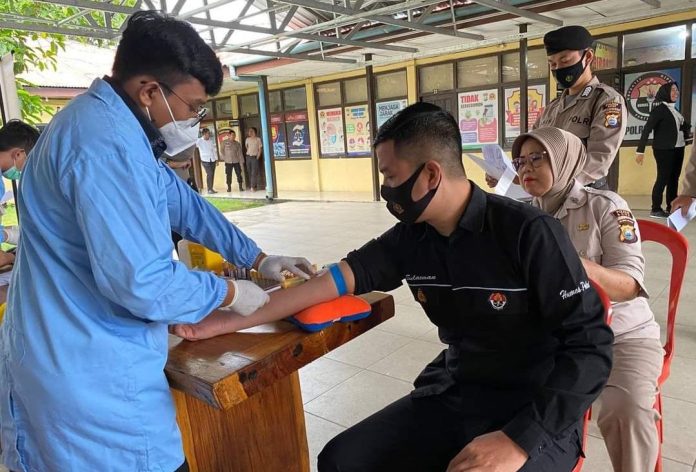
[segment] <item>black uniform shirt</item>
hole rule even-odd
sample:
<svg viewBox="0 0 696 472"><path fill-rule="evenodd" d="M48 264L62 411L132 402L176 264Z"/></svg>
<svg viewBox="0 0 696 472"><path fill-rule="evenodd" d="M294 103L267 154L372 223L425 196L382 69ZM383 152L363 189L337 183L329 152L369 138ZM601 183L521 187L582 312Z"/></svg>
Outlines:
<svg viewBox="0 0 696 472"><path fill-rule="evenodd" d="M404 279L429 318L439 329L440 340L450 346L428 366L415 381L414 396L438 394L450 388L459 388L470 414L504 418L502 430L533 458L554 438L575 426L606 383L611 367L612 332L605 324L603 308L565 231L558 221L530 205L486 193L472 183L472 197L457 227L450 237L444 237L428 224L407 225L399 223L381 236L348 255L346 259L355 275L357 294L377 290L388 291L399 287Z"/></svg>

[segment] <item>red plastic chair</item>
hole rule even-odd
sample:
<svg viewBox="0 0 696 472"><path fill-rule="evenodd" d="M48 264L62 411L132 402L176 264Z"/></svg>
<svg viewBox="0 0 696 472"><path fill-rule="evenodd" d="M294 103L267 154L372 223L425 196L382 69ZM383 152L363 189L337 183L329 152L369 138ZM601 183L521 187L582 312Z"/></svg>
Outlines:
<svg viewBox="0 0 696 472"><path fill-rule="evenodd" d="M663 348L665 352L662 371L658 381L658 391L654 408L660 413L660 417L657 421L657 426L660 442L660 449L656 466L656 472L662 472L661 446L664 439L664 427L662 419L662 407L661 388L670 374L671 362L674 355L674 334L677 309L683 283L688 256L688 241L683 235L664 225L653 221L645 220L637 220L642 242L651 241L663 245L668 249L672 257L672 264L668 304L666 342Z"/></svg>
<svg viewBox="0 0 696 472"><path fill-rule="evenodd" d="M610 298L608 296L598 283L591 279L590 280L591 284L599 296L605 311L605 319L608 325L610 324L612 315L612 306ZM582 447L584 452L586 450L587 440L589 428L589 424L591 419L591 406L584 415L584 420L582 436ZM585 458L581 455L578 459L578 461L572 472L580 472Z"/></svg>

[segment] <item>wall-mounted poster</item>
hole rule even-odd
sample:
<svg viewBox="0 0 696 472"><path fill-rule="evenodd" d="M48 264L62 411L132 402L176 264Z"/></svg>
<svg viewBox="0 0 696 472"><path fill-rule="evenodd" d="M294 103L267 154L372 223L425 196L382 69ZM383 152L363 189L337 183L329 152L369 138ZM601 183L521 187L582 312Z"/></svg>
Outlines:
<svg viewBox="0 0 696 472"><path fill-rule="evenodd" d="M311 153L311 148L309 134L308 116L306 112L289 112L285 114L287 139L290 158L309 157Z"/></svg>
<svg viewBox="0 0 696 472"><path fill-rule="evenodd" d="M627 130L625 140L635 140L639 139L649 115L655 103L655 96L661 85L669 81L676 82L681 90L681 70L678 68L659 70L647 72L626 74L624 83L625 97L628 115Z"/></svg>
<svg viewBox="0 0 696 472"><path fill-rule="evenodd" d="M380 102L376 103L376 118L377 128L381 127L386 121L397 113L401 110L407 107L408 102L405 98L400 100L393 100L384 102Z"/></svg>
<svg viewBox="0 0 696 472"><path fill-rule="evenodd" d="M475 148L485 144L498 143L498 91L495 89L487 90L468 92L458 94L458 104L459 126L461 133L463 148Z"/></svg>
<svg viewBox="0 0 696 472"><path fill-rule="evenodd" d="M283 121L283 114L274 115L276 114L270 116L271 140L274 156L277 159L283 159L287 157L286 143L285 138L285 124Z"/></svg>
<svg viewBox="0 0 696 472"><path fill-rule="evenodd" d="M521 91L519 87L515 88L505 89L505 142L506 146L511 146L515 139L520 133L520 113ZM532 126L543 112L546 104L546 85L533 85L528 87L528 127L530 130Z"/></svg>
<svg viewBox="0 0 696 472"><path fill-rule="evenodd" d="M347 145L347 155L352 156L371 155L371 145L370 126L368 108L367 104L354 106L345 107L345 130Z"/></svg>
<svg viewBox="0 0 696 472"><path fill-rule="evenodd" d="M324 109L318 111L318 118L319 132L321 144L321 152L322 156L333 156L345 154L343 119L343 111L341 107Z"/></svg>

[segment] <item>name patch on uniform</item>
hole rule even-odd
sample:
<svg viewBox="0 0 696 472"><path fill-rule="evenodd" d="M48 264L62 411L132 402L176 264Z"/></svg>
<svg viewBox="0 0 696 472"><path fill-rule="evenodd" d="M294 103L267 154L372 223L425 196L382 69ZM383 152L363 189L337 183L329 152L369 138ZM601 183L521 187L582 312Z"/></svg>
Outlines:
<svg viewBox="0 0 696 472"><path fill-rule="evenodd" d="M604 124L606 128L614 129L621 127L621 117L622 113L621 109L622 105L616 101L610 101L603 105L604 120Z"/></svg>
<svg viewBox="0 0 696 472"><path fill-rule="evenodd" d="M580 231L585 231L589 230L590 226L588 223L582 223L577 226L577 230Z"/></svg>
<svg viewBox="0 0 696 472"><path fill-rule="evenodd" d="M593 89L593 87L591 86L587 86L583 91L580 96L583 98L584 98L588 97L591 93Z"/></svg>
<svg viewBox="0 0 696 472"><path fill-rule="evenodd" d="M591 284L587 281L582 281L577 287L571 290L561 290L559 294L564 301L569 298L579 294L589 289Z"/></svg>
<svg viewBox="0 0 696 472"><path fill-rule="evenodd" d="M507 299L505 295L499 292L495 292L490 295L489 300L490 304L494 309L499 311L503 309L507 303Z"/></svg>
<svg viewBox="0 0 696 472"><path fill-rule="evenodd" d="M638 242L638 237L636 229L635 220L631 212L627 210L615 210L612 214L617 218L617 222L619 226L619 241L623 243L632 244Z"/></svg>

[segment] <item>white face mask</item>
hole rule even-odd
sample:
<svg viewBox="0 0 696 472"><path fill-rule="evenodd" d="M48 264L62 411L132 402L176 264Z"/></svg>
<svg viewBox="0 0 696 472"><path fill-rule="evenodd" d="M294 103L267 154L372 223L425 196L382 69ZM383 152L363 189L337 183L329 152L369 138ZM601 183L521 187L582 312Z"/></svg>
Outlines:
<svg viewBox="0 0 696 472"><path fill-rule="evenodd" d="M170 122L159 128L167 147L165 154L169 156L174 156L194 145L198 137L200 125L196 117L186 120L176 121L170 107L165 95L160 86L160 91L166 104L170 115L173 121Z"/></svg>

